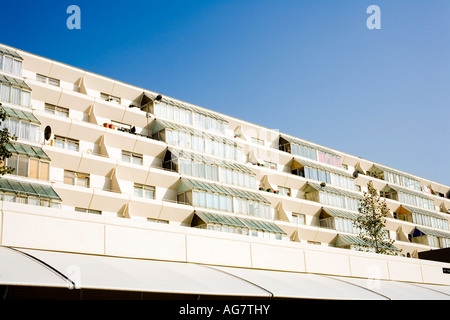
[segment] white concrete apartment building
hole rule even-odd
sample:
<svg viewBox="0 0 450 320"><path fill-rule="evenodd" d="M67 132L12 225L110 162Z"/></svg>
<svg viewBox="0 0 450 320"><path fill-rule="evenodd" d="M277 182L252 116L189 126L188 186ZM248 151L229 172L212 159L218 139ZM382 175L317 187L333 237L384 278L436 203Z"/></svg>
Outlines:
<svg viewBox="0 0 450 320"><path fill-rule="evenodd" d="M5 163L16 171L0 178L0 286L3 297L14 299L23 297L96 298L116 296L136 298L207 297L339 299L450 299L450 263L419 259L419 253L433 250L450 251L450 187L363 159L159 94L4 45L0 45L0 101L8 116L2 125L19 138L7 147L13 155ZM390 212L386 226L401 256L389 256L354 250L359 244L352 222L358 213L358 201L366 190L370 180L387 202Z"/></svg>

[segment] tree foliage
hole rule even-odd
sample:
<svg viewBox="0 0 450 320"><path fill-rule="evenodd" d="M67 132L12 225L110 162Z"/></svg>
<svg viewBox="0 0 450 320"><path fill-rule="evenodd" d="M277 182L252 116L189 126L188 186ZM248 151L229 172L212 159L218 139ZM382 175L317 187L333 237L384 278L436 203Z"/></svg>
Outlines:
<svg viewBox="0 0 450 320"><path fill-rule="evenodd" d="M7 144L12 140L17 140L17 136L11 136L11 135L8 130L8 128L4 128L0 130L0 176L2 176L9 173L13 173L15 169L10 167L6 167L6 159L12 156L11 152L7 149ZM0 107L0 119L2 123L4 122L7 116L6 112L2 109Z"/></svg>
<svg viewBox="0 0 450 320"><path fill-rule="evenodd" d="M358 236L364 244L360 245L360 250L365 251L373 251L377 253L393 255L399 255L400 251L393 246L394 240L389 238L388 233L385 227L386 221L386 217L389 211L385 199L381 200L377 190L373 186L372 181L369 181L367 186L369 191L364 192L364 198L360 201L358 209L359 213L360 213L354 223L355 227L359 228L360 232Z"/></svg>

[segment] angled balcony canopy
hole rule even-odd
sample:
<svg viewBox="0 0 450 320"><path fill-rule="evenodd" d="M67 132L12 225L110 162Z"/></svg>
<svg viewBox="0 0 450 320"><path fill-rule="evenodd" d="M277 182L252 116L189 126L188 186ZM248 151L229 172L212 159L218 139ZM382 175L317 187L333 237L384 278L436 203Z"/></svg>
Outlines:
<svg viewBox="0 0 450 320"><path fill-rule="evenodd" d="M166 159L170 158L173 160L179 159L177 158L187 159L204 163L211 165L215 165L229 169L243 172L248 174L255 175L255 173L245 166L240 164L213 158L211 157L204 156L198 153L194 153L179 149L172 148L168 148L166 152L170 153Z"/></svg>
<svg viewBox="0 0 450 320"><path fill-rule="evenodd" d="M364 199L362 195L356 192L353 192L332 187L327 185L323 186L317 183L312 182L308 182L306 190L310 190L323 191L331 193L352 198L360 199Z"/></svg>
<svg viewBox="0 0 450 320"><path fill-rule="evenodd" d="M30 112L20 110L7 107L3 106L0 107L3 111L5 111L8 117L26 121L33 122L31 123L41 124L39 120Z"/></svg>
<svg viewBox="0 0 450 320"><path fill-rule="evenodd" d="M351 174L344 170L341 170L336 167L328 166L324 165L311 161L306 160L298 156L294 155L291 166L293 170L294 169L299 167L303 167L305 166L324 171L327 171L332 173L349 177L351 177Z"/></svg>
<svg viewBox="0 0 450 320"><path fill-rule="evenodd" d="M33 196L55 200L61 200L61 199L51 186L43 185L32 183L7 179L4 178L0 178L0 192L9 193L14 193L18 195Z"/></svg>
<svg viewBox="0 0 450 320"><path fill-rule="evenodd" d="M195 215L197 215L203 222L207 224L210 223L223 225L235 227L246 228L248 227L238 218L233 216L227 215L221 215L219 214L200 211L195 211Z"/></svg>
<svg viewBox="0 0 450 320"><path fill-rule="evenodd" d="M286 233L274 223L270 222L253 219L232 216L228 215L224 215L199 211L196 211L195 214L202 220L206 223L210 223L249 229L253 230L269 232L282 234L286 235Z"/></svg>
<svg viewBox="0 0 450 320"><path fill-rule="evenodd" d="M177 107L197 113L205 116L213 118L220 121L228 123L226 119L215 113L202 109L202 108L191 105L162 96L161 95L161 99L156 102L159 102L176 107ZM143 92L140 99L140 106L142 107L148 103L156 100L157 95L147 92Z"/></svg>
<svg viewBox="0 0 450 320"><path fill-rule="evenodd" d="M178 188L178 193L184 192L190 190L197 190L216 193L246 199L265 203L270 205L270 202L258 193L239 189L235 188L225 187L218 184L190 179L181 179Z"/></svg>
<svg viewBox="0 0 450 320"><path fill-rule="evenodd" d="M357 214L344 210L343 210L332 208L323 207L322 210L324 213L330 216L335 217L344 218L353 220L357 218Z"/></svg>
<svg viewBox="0 0 450 320"><path fill-rule="evenodd" d="M32 89L22 80L7 76L1 75L0 76L0 81L1 83L17 87L19 87L22 89L29 90L27 91L32 91Z"/></svg>
<svg viewBox="0 0 450 320"><path fill-rule="evenodd" d="M159 119L157 119L153 121L152 128L152 133L158 132L163 130L165 129L169 129L178 131L188 133L193 135L202 136L202 132L198 130L193 129L186 126L184 126L165 120Z"/></svg>
<svg viewBox="0 0 450 320"><path fill-rule="evenodd" d="M17 59L19 59L23 60L23 58L15 51L17 50L12 50L7 48L3 46L0 46L0 54L9 55Z"/></svg>
<svg viewBox="0 0 450 320"><path fill-rule="evenodd" d="M312 144L300 139L283 134L280 134L280 139L282 139L279 144L292 143L303 146L313 149L339 157L340 157L340 155L330 149L317 145Z"/></svg>
<svg viewBox="0 0 450 320"><path fill-rule="evenodd" d="M152 134L166 129L169 129L187 133L201 137L206 137L212 140L219 141L219 142L233 146L237 146L236 142L224 137L205 132L200 131L187 126L181 125L170 121L159 119L155 119L152 124L151 130Z"/></svg>
<svg viewBox="0 0 450 320"><path fill-rule="evenodd" d="M439 230L434 229L425 227L420 225L416 225L413 231L413 234L418 235L420 235L416 232L418 231L421 233L420 234L431 235L450 239L450 233L449 231Z"/></svg>
<svg viewBox="0 0 450 320"><path fill-rule="evenodd" d="M378 164L373 164L371 168L366 171L381 173L385 174L384 173L386 172L398 175L404 177L414 180L418 181L417 177L414 176L410 174L391 168Z"/></svg>
<svg viewBox="0 0 450 320"><path fill-rule="evenodd" d="M336 247L346 247L354 245L356 246L371 247L372 245L371 243L360 238L356 236L350 235L338 234L337 238L335 243ZM400 250L396 247L392 245L387 245L388 249L398 251Z"/></svg>
<svg viewBox="0 0 450 320"><path fill-rule="evenodd" d="M6 147L8 151L14 154L23 155L33 158L36 158L46 160L50 160L50 159L44 151L39 147L28 145L20 143L13 142L7 144Z"/></svg>
<svg viewBox="0 0 450 320"><path fill-rule="evenodd" d="M444 218L436 212L428 210L412 207L407 205L401 204L400 208L401 207L410 213L415 213L429 216L441 219L446 219Z"/></svg>
<svg viewBox="0 0 450 320"><path fill-rule="evenodd" d="M285 235L286 235L286 233L274 223L270 222L257 220L253 219L244 218L240 218L241 221L250 229L261 231L265 231L269 232L278 233Z"/></svg>
<svg viewBox="0 0 450 320"><path fill-rule="evenodd" d="M416 196L423 198L431 199L426 194L419 191L415 191L415 190L403 187L401 187L397 185L387 184L385 188L381 191L390 191L401 192Z"/></svg>

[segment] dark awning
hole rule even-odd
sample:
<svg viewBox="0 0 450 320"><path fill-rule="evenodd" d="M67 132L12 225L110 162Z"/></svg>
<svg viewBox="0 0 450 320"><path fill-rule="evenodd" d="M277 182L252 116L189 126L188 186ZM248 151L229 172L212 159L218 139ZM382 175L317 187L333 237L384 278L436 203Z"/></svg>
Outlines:
<svg viewBox="0 0 450 320"><path fill-rule="evenodd" d="M34 196L42 198L46 198L56 200L61 200L61 199L51 186L32 183L7 179L3 178L0 178L0 192L14 193L16 194L30 196Z"/></svg>
<svg viewBox="0 0 450 320"><path fill-rule="evenodd" d="M12 153L14 154L23 155L30 157L35 158L46 160L50 160L50 159L44 151L40 147L28 145L20 143L13 142L6 145L7 150Z"/></svg>

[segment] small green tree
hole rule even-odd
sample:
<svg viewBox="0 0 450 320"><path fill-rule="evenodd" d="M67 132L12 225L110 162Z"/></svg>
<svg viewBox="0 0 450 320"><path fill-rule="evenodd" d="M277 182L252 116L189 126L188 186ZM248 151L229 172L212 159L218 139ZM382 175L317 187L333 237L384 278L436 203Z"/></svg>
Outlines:
<svg viewBox="0 0 450 320"><path fill-rule="evenodd" d="M390 239L388 235L388 232L385 227L387 213L389 212L385 199L381 200L377 190L373 186L372 180L367 184L368 192L364 192L364 198L360 201L358 209L359 213L360 213L354 223L355 227L359 228L360 232L358 236L365 245L361 245L359 249L363 251L373 251L377 253L393 255L398 255L401 251L393 246L394 240Z"/></svg>
<svg viewBox="0 0 450 320"><path fill-rule="evenodd" d="M9 173L13 173L15 169L10 167L6 167L6 159L10 157L11 157L12 153L7 149L7 145L9 144L11 140L17 140L17 136L11 136L8 130L8 128L3 128L0 132L0 176L2 176ZM5 120L7 116L6 112L1 108L0 109L0 119L2 124Z"/></svg>

